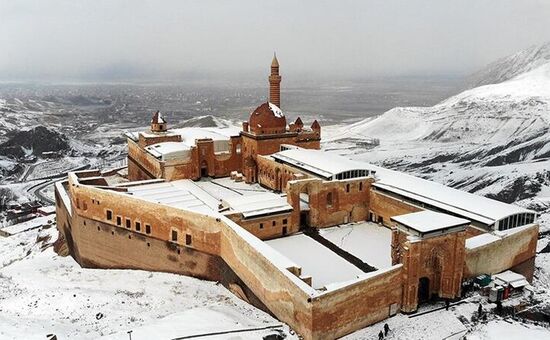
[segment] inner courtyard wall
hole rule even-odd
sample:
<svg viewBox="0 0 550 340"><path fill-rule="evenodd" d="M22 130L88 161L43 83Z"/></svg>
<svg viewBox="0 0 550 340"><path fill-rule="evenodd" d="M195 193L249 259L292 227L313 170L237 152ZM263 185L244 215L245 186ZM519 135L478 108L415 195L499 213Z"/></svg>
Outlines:
<svg viewBox="0 0 550 340"><path fill-rule="evenodd" d="M313 178L302 180L297 180L288 182L286 191L288 200L295 211L300 211L300 194L307 194L309 197L309 211L307 214L307 225L316 228L322 228L352 222L357 222L367 220L369 211L370 193L370 189L373 178L363 177L354 179L329 181Z"/></svg>
<svg viewBox="0 0 550 340"><path fill-rule="evenodd" d="M422 210L421 208L409 204L376 190L370 190L370 211L373 215L372 220L383 224L386 226L392 227L391 218L392 217L415 212Z"/></svg>

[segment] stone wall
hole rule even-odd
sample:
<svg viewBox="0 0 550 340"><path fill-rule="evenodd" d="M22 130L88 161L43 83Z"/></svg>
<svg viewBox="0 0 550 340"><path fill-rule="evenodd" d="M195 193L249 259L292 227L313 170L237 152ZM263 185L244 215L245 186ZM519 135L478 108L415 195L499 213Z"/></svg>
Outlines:
<svg viewBox="0 0 550 340"><path fill-rule="evenodd" d="M309 211L306 223L310 227L320 228L332 226L345 223L363 221L367 219L369 208L369 195L372 178L362 178L334 181L325 181L318 179L297 180L288 182L286 190L289 202L295 211L300 211L300 194L307 194L309 197Z"/></svg>
<svg viewBox="0 0 550 340"><path fill-rule="evenodd" d="M393 226L392 225L389 218L422 210L421 208L414 206L392 197L375 189L372 189L370 195L370 211L375 215L372 220L383 224L389 227Z"/></svg>
<svg viewBox="0 0 550 340"><path fill-rule="evenodd" d="M268 240L291 234L298 232L300 227L298 222L298 218L291 216L296 215L295 211L291 213L288 213L248 219L244 219L240 213L225 214L225 216L242 227L255 236L262 240Z"/></svg>
<svg viewBox="0 0 550 340"><path fill-rule="evenodd" d="M392 245L394 245L392 259L403 264L403 282L404 286L402 308L404 312L414 312L418 306L420 279L426 280L428 297L435 295L442 298L454 298L460 296L463 271L465 231L450 233L440 236L409 241L404 232L394 230Z"/></svg>
<svg viewBox="0 0 550 340"><path fill-rule="evenodd" d="M402 266L397 265L387 269L365 274L365 278L358 279L354 282L347 283L321 294L313 299L313 339L331 339L338 338L359 329L385 319L398 312L401 304L402 284L401 276Z"/></svg>
<svg viewBox="0 0 550 340"><path fill-rule="evenodd" d="M128 177L131 181L155 178L163 178L169 181L181 179L192 179L197 180L203 176L218 177L226 177L230 175L231 171L242 171L242 158L241 151L242 143L240 137L232 137L230 143L231 148L229 153L216 153L214 150L214 142L210 139L197 140L196 145L190 149L190 157L186 159L182 159L162 161L154 157L142 148L132 140L128 138Z"/></svg>
<svg viewBox="0 0 550 340"><path fill-rule="evenodd" d="M516 268L531 281L534 269L534 261L532 261L536 255L536 249L539 227L537 223L532 225L524 226L501 232L494 232L500 238L492 242L471 247L467 246L464 267L464 278L471 278L481 274L493 274ZM476 239L476 236L467 240L470 242ZM485 235L480 235L479 238Z"/></svg>
<svg viewBox="0 0 550 340"><path fill-rule="evenodd" d="M98 189L79 184L74 174L69 174L70 194L74 213L67 237L72 240L72 247L75 258L84 266L108 268L127 268L175 272L210 279L218 279L220 275L216 257L220 257L242 282L246 289L252 291L259 301L281 320L288 323L306 338L311 338L311 306L308 299L315 294L314 290L292 273L299 274L300 269L245 230L223 216L218 218L199 214L146 201L113 191ZM176 242L169 242L172 230L177 230L179 238ZM145 234L145 224L152 226L150 234ZM140 222L141 226L139 233L135 228L135 221ZM107 211L112 211L112 220L107 220ZM117 226L117 216L121 216L122 226ZM186 235L191 235L191 244L186 244ZM125 227L126 218L131 220L130 228ZM80 209L75 208L77 197L80 203Z"/></svg>

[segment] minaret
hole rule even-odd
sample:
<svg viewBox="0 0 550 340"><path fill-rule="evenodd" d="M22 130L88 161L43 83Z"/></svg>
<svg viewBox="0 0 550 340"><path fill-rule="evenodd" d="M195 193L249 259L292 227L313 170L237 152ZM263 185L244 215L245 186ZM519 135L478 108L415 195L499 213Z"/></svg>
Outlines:
<svg viewBox="0 0 550 340"><path fill-rule="evenodd" d="M280 108L280 87L281 77L279 74L279 64L275 52L274 55L271 66L271 74L269 77L270 90L269 91L269 101L274 104Z"/></svg>

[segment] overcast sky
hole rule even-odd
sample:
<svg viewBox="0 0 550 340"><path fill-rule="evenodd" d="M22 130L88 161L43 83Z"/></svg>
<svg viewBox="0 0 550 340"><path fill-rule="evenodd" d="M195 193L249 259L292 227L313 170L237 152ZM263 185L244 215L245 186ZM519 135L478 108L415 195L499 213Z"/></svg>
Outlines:
<svg viewBox="0 0 550 340"><path fill-rule="evenodd" d="M275 1L231 1L225 0L175 1L103 0L84 1L70 0L0 0L0 79L22 79L107 78L120 76L165 77L203 73L221 74L235 72L250 74L265 70L275 49L285 73L323 73L335 77L432 74L437 75L467 74L496 59L532 45L550 41L550 0L470 0L450 1L437 0L321 1Z"/></svg>

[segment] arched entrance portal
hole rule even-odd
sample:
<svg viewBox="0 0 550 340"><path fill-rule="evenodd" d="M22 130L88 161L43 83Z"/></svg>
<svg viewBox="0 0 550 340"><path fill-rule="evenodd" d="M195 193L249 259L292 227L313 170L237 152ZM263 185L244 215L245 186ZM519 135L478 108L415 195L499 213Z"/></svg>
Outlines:
<svg viewBox="0 0 550 340"><path fill-rule="evenodd" d="M428 278L426 277L419 278L418 293L417 300L418 298L418 304L428 301L430 297L430 282Z"/></svg>
<svg viewBox="0 0 550 340"><path fill-rule="evenodd" d="M207 160L203 160L201 164L201 177L207 177L208 175L208 165L206 161Z"/></svg>

